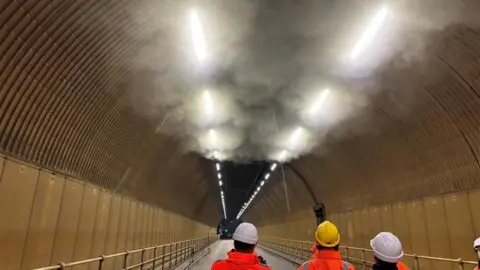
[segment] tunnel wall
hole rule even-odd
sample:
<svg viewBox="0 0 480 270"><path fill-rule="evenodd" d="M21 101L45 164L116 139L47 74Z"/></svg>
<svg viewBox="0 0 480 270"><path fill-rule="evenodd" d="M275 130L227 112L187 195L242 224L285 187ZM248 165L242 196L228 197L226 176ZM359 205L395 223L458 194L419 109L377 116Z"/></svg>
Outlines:
<svg viewBox="0 0 480 270"><path fill-rule="evenodd" d="M342 245L368 248L370 239L374 237L379 231L390 231L397 235L402 242L404 251L409 254L429 255L438 257L455 258L461 258L476 261L475 255L472 249L474 239L480 235L480 213L477 209L480 205L480 190L431 197L412 201L365 208L350 211L327 214L328 219L338 226L341 233ZM289 216L285 222L264 226L259 229L261 237L276 237L303 240L314 241L314 233L316 226L313 211L308 209ZM420 261L422 269L449 269L447 264L440 262L434 262Z"/></svg>
<svg viewBox="0 0 480 270"><path fill-rule="evenodd" d="M12 270L21 269L29 269L65 262L82 260L104 254L109 254L188 239L208 236L212 232L209 227L180 215L129 198L116 195L92 185L15 160L1 156L0 161L0 268ZM104 269L113 269L114 264L121 269L121 258L107 261ZM132 263L140 260L140 254L131 256ZM85 269L90 268L78 266L74 269Z"/></svg>

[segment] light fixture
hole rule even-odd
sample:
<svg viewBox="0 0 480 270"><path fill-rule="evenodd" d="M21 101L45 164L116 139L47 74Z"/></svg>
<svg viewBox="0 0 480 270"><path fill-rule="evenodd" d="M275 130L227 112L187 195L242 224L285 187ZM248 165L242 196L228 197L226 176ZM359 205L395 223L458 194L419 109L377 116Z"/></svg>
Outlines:
<svg viewBox="0 0 480 270"><path fill-rule="evenodd" d="M309 112L311 116L315 116L320 108L323 106L328 97L330 93L330 89L327 89L323 90L319 97L318 101L315 102L310 109Z"/></svg>
<svg viewBox="0 0 480 270"><path fill-rule="evenodd" d="M380 28L383 24L388 14L388 9L384 6L378 11L361 37L357 42L354 47L350 54L350 59L355 60L358 56L360 54L365 51L367 47L371 44L377 33Z"/></svg>
<svg viewBox="0 0 480 270"><path fill-rule="evenodd" d="M195 53L197 58L199 62L203 62L205 60L206 56L206 45L204 32L202 24L200 18L195 10L192 10L189 15L190 27L191 37L194 48Z"/></svg>
<svg viewBox="0 0 480 270"><path fill-rule="evenodd" d="M222 187L223 183L220 179L219 184L220 187L221 185Z"/></svg>
<svg viewBox="0 0 480 270"><path fill-rule="evenodd" d="M290 143L293 145L297 142L300 137L302 133L302 129L301 127L297 127L293 133L292 134L290 138Z"/></svg>
<svg viewBox="0 0 480 270"><path fill-rule="evenodd" d="M277 163L273 163L271 167L270 168L271 171L274 171L277 166Z"/></svg>
<svg viewBox="0 0 480 270"><path fill-rule="evenodd" d="M220 164L218 163L216 163L216 168L218 172L220 169Z"/></svg>
<svg viewBox="0 0 480 270"><path fill-rule="evenodd" d="M261 189L265 184L267 179L270 177L270 173L267 173L264 180L262 180L248 200L246 203L245 201L241 209L237 215L237 219L239 219L248 208L250 204L251 204L255 197ZM277 163L273 163L270 167L270 171L272 171L277 167Z"/></svg>
<svg viewBox="0 0 480 270"><path fill-rule="evenodd" d="M212 115L213 113L213 101L210 92L207 90L206 89L203 93L203 100L205 113L208 115Z"/></svg>
<svg viewBox="0 0 480 270"><path fill-rule="evenodd" d="M221 180L221 173L219 173L217 175L219 180L220 178Z"/></svg>

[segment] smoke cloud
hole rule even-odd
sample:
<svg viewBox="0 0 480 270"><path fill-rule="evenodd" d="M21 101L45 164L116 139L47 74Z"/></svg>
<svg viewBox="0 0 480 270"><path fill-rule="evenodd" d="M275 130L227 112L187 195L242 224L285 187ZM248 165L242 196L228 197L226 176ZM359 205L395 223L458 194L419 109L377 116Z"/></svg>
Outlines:
<svg viewBox="0 0 480 270"><path fill-rule="evenodd" d="M143 1L141 8L131 12L131 18L140 26L138 35L145 44L138 53L133 67L134 73L130 82L132 103L137 112L151 119L157 131L181 138L189 151L195 151L209 158L245 161L264 159L288 160L310 152L321 145L332 130L342 130L341 138L352 131L352 120L367 115L362 113L379 92L388 90L389 81L384 79L425 59L425 49L431 35L442 31L448 26L457 24L476 25L479 21L479 4L475 1L428 0L382 1L292 1L282 0L248 1L206 0L202 1ZM199 15L205 35L205 59L201 64L196 58L191 38L188 16L193 9ZM370 45L359 44L369 26L382 8L388 9ZM352 56L355 45L360 52ZM409 80L399 75L395 75L398 80ZM363 119L355 122L369 123ZM205 91L209 96L206 102ZM212 104L209 110L206 103Z"/></svg>

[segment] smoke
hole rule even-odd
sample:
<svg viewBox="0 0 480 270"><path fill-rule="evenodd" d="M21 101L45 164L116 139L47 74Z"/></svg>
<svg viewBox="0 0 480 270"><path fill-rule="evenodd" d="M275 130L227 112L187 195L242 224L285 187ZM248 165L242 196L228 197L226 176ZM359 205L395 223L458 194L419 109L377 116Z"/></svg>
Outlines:
<svg viewBox="0 0 480 270"><path fill-rule="evenodd" d="M431 35L443 31L447 26L459 24L474 25L478 23L479 5L474 1L427 0L383 1L289 1L285 0L259 1L144 1L139 9L132 11L131 18L139 25L140 37L145 44L138 52L133 67L133 78L129 82L133 107L141 114L149 118L158 131L181 139L189 151L195 151L209 158L245 161L264 159L288 160L310 152L324 143L332 130L343 130L335 137L348 135L352 129L352 120L367 115L362 113L379 93L388 89L387 77L424 60L426 46ZM205 59L199 62L193 48L188 17L193 10L199 15L205 37ZM370 44L366 45L358 41L370 37L366 32L377 16L380 23ZM398 80L409 79L396 74ZM385 13L379 13L383 7Z"/></svg>

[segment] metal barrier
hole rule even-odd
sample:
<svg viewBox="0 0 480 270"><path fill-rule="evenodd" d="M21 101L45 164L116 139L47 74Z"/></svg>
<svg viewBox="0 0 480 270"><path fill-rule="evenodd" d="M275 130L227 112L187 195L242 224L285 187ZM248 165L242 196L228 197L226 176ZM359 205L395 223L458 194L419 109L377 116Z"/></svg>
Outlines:
<svg viewBox="0 0 480 270"><path fill-rule="evenodd" d="M260 244L269 248L280 252L287 255L292 256L302 261L306 261L312 258L312 248L315 242L268 237L261 239ZM477 262L465 260L460 258L456 259L436 257L413 254L404 254L404 260L409 260L414 265L409 265L410 268L414 270L421 270L422 261L437 262L442 262L451 264L450 270L456 265L459 270L473 269L477 264ZM340 251L344 260L345 260L360 266L362 270L370 269L373 264L373 251L370 249L346 246L340 246ZM369 261L368 258L372 258L372 261Z"/></svg>
<svg viewBox="0 0 480 270"><path fill-rule="evenodd" d="M154 270L159 269L164 270L171 269L190 258L196 253L202 250L219 239L215 236L187 240L156 246L133 250L129 250L119 253L101 256L80 261L66 263L62 262L56 265L34 269L35 270L45 270L68 269L74 266L85 265L97 264L99 270L104 270L105 263L116 258L121 258L122 264L122 270L140 269L141 270ZM136 255L138 263L134 263L135 259ZM146 259L149 257L153 257L150 259Z"/></svg>

